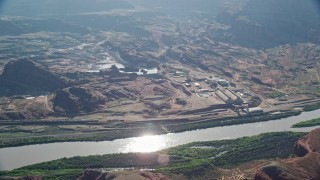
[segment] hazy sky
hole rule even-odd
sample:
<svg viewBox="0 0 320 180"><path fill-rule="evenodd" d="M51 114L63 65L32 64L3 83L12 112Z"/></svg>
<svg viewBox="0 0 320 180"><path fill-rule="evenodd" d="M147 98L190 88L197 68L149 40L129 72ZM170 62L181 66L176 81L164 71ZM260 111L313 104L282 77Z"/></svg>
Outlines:
<svg viewBox="0 0 320 180"><path fill-rule="evenodd" d="M213 11L223 11L226 4L234 4L235 7L243 5L246 2L260 6L257 10L262 10L262 8L267 8L271 7L276 9L279 6L289 6L295 11L301 9L301 11L306 11L306 13L311 13L316 11L320 12L320 0L236 0L238 1L232 0L26 0L0 0L0 15L17 16L28 16L58 14L68 14L101 11L107 11L113 9L131 9L135 6L142 6L149 9L162 7L162 10L171 9L178 11L183 9L190 11L204 11L207 13L213 13Z"/></svg>

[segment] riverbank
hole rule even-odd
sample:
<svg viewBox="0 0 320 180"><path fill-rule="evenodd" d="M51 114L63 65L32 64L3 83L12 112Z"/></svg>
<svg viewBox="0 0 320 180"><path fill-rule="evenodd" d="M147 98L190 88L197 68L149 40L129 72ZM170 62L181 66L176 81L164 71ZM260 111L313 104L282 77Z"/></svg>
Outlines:
<svg viewBox="0 0 320 180"><path fill-rule="evenodd" d="M22 122L21 126L26 126L43 127L47 127L43 131L36 129L41 132L34 132L34 129L28 130L24 129L20 131L19 130L1 133L0 138L0 148L22 146L36 144L40 144L60 142L89 141L109 141L132 137L138 137L147 134L159 135L160 134L175 133L193 130L227 126L258 122L262 122L284 118L301 114L301 111L287 111L280 113L264 113L239 117L229 117L214 119L210 117L206 117L201 120L176 120L154 121L148 121L132 123L123 123L119 126L112 128L104 129L100 130L80 131L75 128L73 129L69 126L85 126L89 128L99 126L105 126L105 124L97 121L67 121L49 122L47 126L42 122L31 121L29 124L26 122ZM11 126L13 125L18 126L20 122L14 122L11 125L8 121L6 125Z"/></svg>
<svg viewBox="0 0 320 180"><path fill-rule="evenodd" d="M122 139L118 139L113 141L85 142L73 142L53 143L37 145L33 145L5 148L0 148L0 161L2 164L0 170L10 170L24 166L62 158L67 157L110 154L141 152L152 152L177 146L194 142L211 141L229 139L234 139L249 136L257 135L262 133L291 131L298 132L308 132L317 127L305 128L289 128L294 124L308 119L319 118L320 110L315 110L317 111L304 112L297 116L293 116L286 118L275 120L237 125L219 127L209 128L191 131L187 131L178 133L169 133L161 135L143 134L138 137L134 137ZM28 157L24 155L28 153Z"/></svg>
<svg viewBox="0 0 320 180"><path fill-rule="evenodd" d="M29 176L39 176L48 179L56 178L63 179L75 179L81 175L84 169L112 170L114 168L122 170L129 167L133 169L154 169L155 172L159 172L165 174L171 178L179 174L186 178L190 178L209 177L218 177L222 175L218 171L219 168L233 168L239 165L261 159L286 158L292 156L292 146L298 139L307 133L281 132L268 133L250 137L246 137L232 140L213 141L203 142L197 142L171 148L152 153L133 153L105 155L96 155L84 157L79 157L65 158L48 162L27 166L11 171L0 171L1 177L8 176L12 177Z"/></svg>
<svg viewBox="0 0 320 180"><path fill-rule="evenodd" d="M297 128L310 127L319 126L320 124L320 118L315 118L317 119L313 119L305 121L292 125L292 128Z"/></svg>

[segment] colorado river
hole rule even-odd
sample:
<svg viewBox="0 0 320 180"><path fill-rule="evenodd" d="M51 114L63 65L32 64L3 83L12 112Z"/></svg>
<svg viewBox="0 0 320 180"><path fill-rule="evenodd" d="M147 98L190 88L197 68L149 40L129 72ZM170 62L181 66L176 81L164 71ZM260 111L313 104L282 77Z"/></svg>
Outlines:
<svg viewBox="0 0 320 180"><path fill-rule="evenodd" d="M290 126L296 123L307 120L320 117L320 110L316 110L309 112L304 112L300 115L271 121L246 124L212 128L190 131L179 133L173 133L162 135L151 135L147 134L142 137L138 137L122 139L112 141L92 142L74 142L56 143L5 148L0 149L0 170L9 170L32 164L58 159L65 157L82 156L118 153L137 152L151 152L188 143L200 141L208 141L226 139L232 139L246 136L250 136L268 132L292 131L307 132L317 127L292 129Z"/></svg>

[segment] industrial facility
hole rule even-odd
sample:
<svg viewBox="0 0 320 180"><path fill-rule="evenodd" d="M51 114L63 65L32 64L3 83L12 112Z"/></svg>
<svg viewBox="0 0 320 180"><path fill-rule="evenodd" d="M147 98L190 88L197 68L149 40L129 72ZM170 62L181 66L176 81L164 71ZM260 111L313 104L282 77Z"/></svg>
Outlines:
<svg viewBox="0 0 320 180"><path fill-rule="evenodd" d="M229 89L225 89L225 90L218 89L215 93L216 93L216 95L226 103L229 104L242 104L244 102L239 96Z"/></svg>

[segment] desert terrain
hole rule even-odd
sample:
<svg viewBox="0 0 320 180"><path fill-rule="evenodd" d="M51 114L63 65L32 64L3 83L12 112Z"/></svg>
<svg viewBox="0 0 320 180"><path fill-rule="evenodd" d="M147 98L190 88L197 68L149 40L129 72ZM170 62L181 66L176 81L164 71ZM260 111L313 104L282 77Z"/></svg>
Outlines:
<svg viewBox="0 0 320 180"><path fill-rule="evenodd" d="M314 113L320 106L320 2L313 0L154 0L101 0L97 1L81 0L29 0L27 4L22 0L0 1L0 149L4 150L50 143L55 144L62 142L106 141L110 142L138 137L150 137L162 134L170 135L202 129L228 127L260 122L255 128L261 133L262 121L279 120L302 114L305 110ZM281 179L319 179L319 128L307 134L300 132L276 132L271 128L279 125L274 121L274 125L264 134L236 139L229 139L230 132L220 141L212 141L202 142L187 141L192 143L148 153L129 153L117 150L123 154L111 154L70 157L23 167L10 171L3 171L0 161L0 179L152 179L156 180L177 179L254 179L258 180ZM319 125L317 116L309 122L298 122L308 126ZM137 145L153 144L150 139ZM215 136L208 133L204 136Z"/></svg>
<svg viewBox="0 0 320 180"><path fill-rule="evenodd" d="M88 11L67 13L63 10L59 14L43 15L29 14L13 11L0 19L5 28L0 30L0 123L3 142L9 140L5 138L37 137L54 134L66 135L93 132L126 131L133 123L137 132L145 128L144 123L155 124L158 133L171 132L164 124L194 123L204 121L219 121L224 119L251 116L255 114L269 115L302 111L306 107L317 107L319 103L320 68L319 61L320 53L318 23L304 20L318 17L317 13L311 10L309 14L299 11L297 21L305 23L305 28L291 24L291 17L281 20L268 16L281 10L290 14L292 10L281 3L280 8L261 12L259 16L253 16L252 7L259 8L268 5L261 1L223 1L209 2L204 0L200 4L187 4L176 9L157 1L160 9L155 8L146 1L120 1L106 11L92 12L88 4ZM297 29L289 35L284 33L288 30L281 23ZM205 4L217 7L210 12ZM189 11L192 5L200 11ZM273 20L274 24L269 24L265 19ZM298 8L307 8L310 4L306 4ZM272 27L277 27L278 31L270 31ZM14 3L8 9L16 7Z"/></svg>

